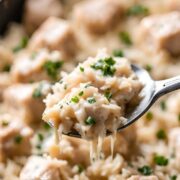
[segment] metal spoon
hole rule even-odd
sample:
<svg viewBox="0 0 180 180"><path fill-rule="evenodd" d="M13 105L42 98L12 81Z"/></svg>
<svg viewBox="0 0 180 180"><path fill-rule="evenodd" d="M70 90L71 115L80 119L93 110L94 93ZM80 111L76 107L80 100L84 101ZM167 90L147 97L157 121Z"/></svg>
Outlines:
<svg viewBox="0 0 180 180"><path fill-rule="evenodd" d="M125 117L127 120L128 121L116 130L119 131L123 129L131 124L141 117L153 104L159 97L175 90L176 90L180 89L180 76L178 76L168 79L159 81L155 81L151 78L149 74L146 70L139 67L135 65L131 65L131 66L133 70L136 74L141 83L145 86L143 88L141 91L142 99L139 104L126 114L125 113ZM81 137L79 133L76 131L74 131L67 134L66 135L77 137ZM109 134L111 134L111 132L107 132L107 136Z"/></svg>
<svg viewBox="0 0 180 180"><path fill-rule="evenodd" d="M125 118L127 118L127 122L122 126L118 128L118 131L128 126L134 122L141 117L144 113L148 111L148 110L154 103L157 99L166 94L173 91L180 89L180 76L178 76L168 79L159 81L155 81L152 79L147 71L135 65L131 65L131 66L133 70L136 74L137 75L139 80L141 81L144 86L145 87L141 90L141 94L143 97L139 104L130 112L125 115Z"/></svg>

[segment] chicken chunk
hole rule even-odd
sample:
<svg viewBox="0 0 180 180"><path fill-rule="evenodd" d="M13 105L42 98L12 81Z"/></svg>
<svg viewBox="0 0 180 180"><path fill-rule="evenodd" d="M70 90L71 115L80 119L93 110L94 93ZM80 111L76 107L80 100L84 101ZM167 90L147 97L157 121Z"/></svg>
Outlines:
<svg viewBox="0 0 180 180"><path fill-rule="evenodd" d="M27 0L25 3L24 18L23 16L24 20L25 27L27 31L27 32L31 33L39 27L48 17L53 16L58 17L62 17L63 13L63 8L60 2L61 1L55 0L45 0L41 1L33 0Z"/></svg>
<svg viewBox="0 0 180 180"><path fill-rule="evenodd" d="M25 83L41 81L42 80L48 80L52 81L57 80L60 78L60 70L62 69L63 63L61 55L58 51L49 52L46 50L39 50L41 51L34 52L30 54L31 53L26 53L22 54L18 57L17 58L12 68L12 77L15 83L16 82Z"/></svg>
<svg viewBox="0 0 180 180"><path fill-rule="evenodd" d="M140 25L139 34L139 42L142 44L146 43L147 47L154 50L165 50L168 52L173 56L175 56L180 55L180 12L173 12L163 15L153 15L143 19Z"/></svg>
<svg viewBox="0 0 180 180"><path fill-rule="evenodd" d="M59 144L58 145L54 143L54 138L52 135L43 145L45 152L49 154L51 157L55 157L59 159L66 160L72 165L81 164L85 166L87 166L90 164L89 151L89 143L86 141L78 138L74 138L66 136L63 135Z"/></svg>
<svg viewBox="0 0 180 180"><path fill-rule="evenodd" d="M43 97L50 91L50 86L48 83L44 82L41 82L37 84L15 84L11 86L6 89L3 95L4 101L10 112L11 112L17 116L21 117L26 123L39 122L41 119L42 113L45 107L44 108L44 104L42 101Z"/></svg>
<svg viewBox="0 0 180 180"><path fill-rule="evenodd" d="M31 156L28 160L25 166L22 170L20 174L20 180L28 180L26 179L33 180L41 179L44 180L63 180L68 178L71 176L71 172L68 166L66 161L60 160L55 160L37 156Z"/></svg>
<svg viewBox="0 0 180 180"><path fill-rule="evenodd" d="M94 0L90 0L88 1L82 2L75 6L74 15L76 20L80 25L83 24L86 29L91 32L96 33L103 33L107 32L112 29L115 25L117 25L120 20L123 13L123 8L121 3L117 0L98 0L100 1Z"/></svg>
<svg viewBox="0 0 180 180"><path fill-rule="evenodd" d="M26 155L30 154L31 150L31 145L30 140L32 136L33 132L32 129L22 123L17 117L9 115L10 114L4 114L0 116L0 161L4 161L6 158L7 157L11 157L15 156Z"/></svg>
<svg viewBox="0 0 180 180"><path fill-rule="evenodd" d="M71 57L76 54L75 53L77 49L77 44L73 29L72 27L67 21L53 17L50 17L36 30L32 36L31 41L30 39L29 45L30 49L35 50L42 48L47 48L50 50L58 50L66 57Z"/></svg>
<svg viewBox="0 0 180 180"><path fill-rule="evenodd" d="M84 137L91 139L97 138L97 136L106 134L106 130L112 132L126 120L123 117L126 105L132 101L135 97L138 102L139 95L142 85L132 70L128 60L124 58L121 59L109 56L105 51L100 51L97 56L88 58L84 63L79 65L73 72L66 76L58 83L53 88L53 93L46 97L46 109L43 115L43 119L55 125L63 127L63 132L67 133L75 129Z"/></svg>
<svg viewBox="0 0 180 180"><path fill-rule="evenodd" d="M167 3L168 9L173 10L180 11L180 1L178 0L170 0L166 1L169 3Z"/></svg>
<svg viewBox="0 0 180 180"><path fill-rule="evenodd" d="M11 85L12 81L11 83L11 75L10 77L9 73L0 73L0 101L2 101L3 97L3 93L6 88Z"/></svg>

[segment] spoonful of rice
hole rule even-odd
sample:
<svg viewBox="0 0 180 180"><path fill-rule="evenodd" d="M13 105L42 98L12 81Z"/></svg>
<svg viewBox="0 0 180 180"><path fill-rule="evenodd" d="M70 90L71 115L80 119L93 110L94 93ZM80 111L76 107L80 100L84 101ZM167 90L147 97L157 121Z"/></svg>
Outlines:
<svg viewBox="0 0 180 180"><path fill-rule="evenodd" d="M118 128L117 131L119 131L125 128L133 123L137 120L148 111L149 108L154 104L157 99L166 94L176 90L180 89L180 76L177 76L169 79L158 81L154 81L150 76L148 72L144 69L132 64L131 67L137 76L139 80L143 85L143 87L140 93L142 98L138 105L132 108L129 108L125 114L124 117L128 120ZM68 133L68 135L77 137L81 136L75 131L73 132ZM107 131L107 135L112 133L113 132Z"/></svg>
<svg viewBox="0 0 180 180"><path fill-rule="evenodd" d="M90 140L95 139L98 137L104 137L109 134L119 131L133 123L145 113L159 97L170 92L180 88L180 76L165 80L157 81L152 80L147 71L135 65L131 65L126 58L114 57L107 54L106 51L100 51L96 57L90 57L85 61L77 66L71 73L65 76L53 86L53 92L45 98L46 108L43 115L43 119L58 130L58 134L65 134L70 136L81 137Z"/></svg>

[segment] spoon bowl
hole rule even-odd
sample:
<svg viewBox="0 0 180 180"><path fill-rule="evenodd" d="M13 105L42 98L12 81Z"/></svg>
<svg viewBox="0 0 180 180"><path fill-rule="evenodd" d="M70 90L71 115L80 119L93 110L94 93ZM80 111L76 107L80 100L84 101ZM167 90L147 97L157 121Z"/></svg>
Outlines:
<svg viewBox="0 0 180 180"><path fill-rule="evenodd" d="M141 100L138 105L137 105L132 109L131 110L126 112L125 117L127 120L127 122L122 126L118 128L118 132L119 131L124 128L131 124L143 115L149 108L152 104L153 102L153 98L156 86L155 81L153 81L149 74L146 70L139 67L133 64L131 66L133 70L137 76L139 80L143 85L143 88L140 93Z"/></svg>
<svg viewBox="0 0 180 180"><path fill-rule="evenodd" d="M151 78L149 74L146 70L139 67L133 64L131 66L133 70L142 84L143 84L143 89L142 89L140 94L142 98L138 105L135 107L130 111L125 114L125 118L127 119L127 122L122 126L118 128L118 132L119 131L128 126L134 122L142 116L153 104L159 97L175 90L176 90L180 89L180 76L178 76L168 79L159 81L155 81Z"/></svg>

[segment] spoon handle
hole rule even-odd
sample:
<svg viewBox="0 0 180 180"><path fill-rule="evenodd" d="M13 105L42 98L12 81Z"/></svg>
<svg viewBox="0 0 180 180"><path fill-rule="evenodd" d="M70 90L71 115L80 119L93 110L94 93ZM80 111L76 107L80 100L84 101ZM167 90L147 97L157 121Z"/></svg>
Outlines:
<svg viewBox="0 0 180 180"><path fill-rule="evenodd" d="M155 98L159 98L161 96L173 91L180 89L180 76L178 76L168 79L159 81L155 81L155 90L154 94Z"/></svg>

